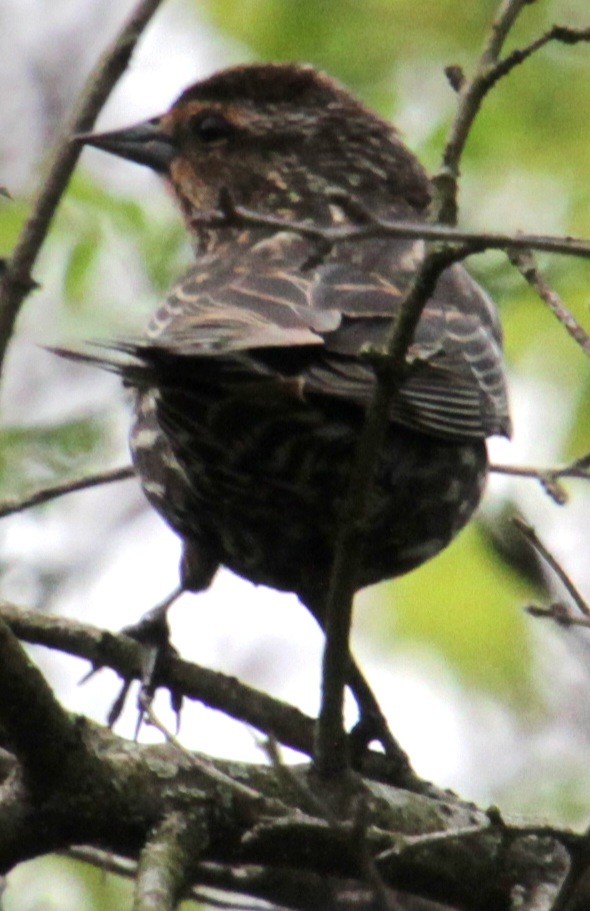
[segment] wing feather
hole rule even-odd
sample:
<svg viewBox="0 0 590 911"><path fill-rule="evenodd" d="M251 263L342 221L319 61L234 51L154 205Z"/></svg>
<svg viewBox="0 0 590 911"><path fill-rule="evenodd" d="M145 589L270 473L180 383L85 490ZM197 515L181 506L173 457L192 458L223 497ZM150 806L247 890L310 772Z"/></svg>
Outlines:
<svg viewBox="0 0 590 911"><path fill-rule="evenodd" d="M203 256L173 290L168 300L152 320L149 340L128 340L113 346L133 355L135 375L116 365L130 383L139 382L141 367L166 354L202 362L207 384L215 382L216 370L220 386L264 378L265 384L274 379L283 390L293 381L301 395L343 400L364 407L370 399L375 380L372 368L360 355L367 345L383 347L398 305L411 281L422 243L387 239L337 245L327 258L310 270L305 265L314 250L311 240L281 231L274 238L227 256ZM392 403L391 419L417 429L455 439L477 438L510 432L500 327L495 306L460 265L446 269L424 311L408 356L409 370Z"/></svg>

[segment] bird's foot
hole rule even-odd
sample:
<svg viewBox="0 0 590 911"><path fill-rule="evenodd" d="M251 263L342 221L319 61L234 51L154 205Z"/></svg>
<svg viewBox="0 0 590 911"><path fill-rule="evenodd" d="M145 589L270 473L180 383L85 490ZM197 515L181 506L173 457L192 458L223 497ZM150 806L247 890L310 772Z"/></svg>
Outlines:
<svg viewBox="0 0 590 911"><path fill-rule="evenodd" d="M121 632L138 642L142 647L140 686L138 701L138 716L135 732L135 739L146 719L156 690L171 659L179 654L170 641L170 633L167 614L169 608L182 592L183 588L178 588L169 597L142 616L137 623L124 627ZM108 723L111 728L120 716L125 704L132 681L126 679L108 714ZM178 721L182 705L182 695L170 688L170 702Z"/></svg>
<svg viewBox="0 0 590 911"><path fill-rule="evenodd" d="M349 733L349 741L350 757L352 767L357 769L361 768L371 742L380 743L388 760L387 780L392 784L402 787L408 787L416 778L408 756L399 744L391 732L384 716L380 711L369 711L364 709L358 721Z"/></svg>

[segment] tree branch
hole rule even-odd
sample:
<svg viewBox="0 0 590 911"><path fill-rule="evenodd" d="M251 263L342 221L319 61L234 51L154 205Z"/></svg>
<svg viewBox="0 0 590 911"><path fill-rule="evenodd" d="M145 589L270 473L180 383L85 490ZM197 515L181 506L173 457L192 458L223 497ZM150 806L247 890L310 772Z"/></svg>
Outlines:
<svg viewBox="0 0 590 911"><path fill-rule="evenodd" d="M330 226L321 226L277 216L263 214L242 205L223 206L223 208L202 214L192 219L194 225L211 227L252 225L291 231L318 242L326 252L339 243L360 241L374 237L389 237L464 244L470 248L468 255L480 253L487 250L518 251L534 250L590 260L590 241L583 238L563 237L525 233L477 232L457 228L450 225L396 220L365 214L362 223Z"/></svg>
<svg viewBox="0 0 590 911"><path fill-rule="evenodd" d="M502 0L492 22L487 40L473 76L469 79L463 79L459 89L457 112L452 124L442 157L442 165L433 179L438 192L433 205L433 221L441 222L452 225L456 224L458 207L457 200L461 157L474 121L484 99L494 83L490 81L490 74L497 69L499 57L506 39L517 18L530 0Z"/></svg>
<svg viewBox="0 0 590 911"><path fill-rule="evenodd" d="M564 327L569 334L583 350L586 356L590 357L590 337L567 308L559 296L549 285L545 280L539 270L534 255L529 251L519 251L511 250L508 254L511 261L519 270L525 279L537 293Z"/></svg>
<svg viewBox="0 0 590 911"><path fill-rule="evenodd" d="M0 371L20 307L28 294L36 285L31 276L31 270L48 231L53 216L81 152L81 146L71 141L75 133L89 131L116 83L125 70L141 34L163 0L140 0L116 38L103 54L87 78L84 88L71 114L64 125L47 167L47 174L33 202L32 209L10 258L5 261L0 280Z"/></svg>
<svg viewBox="0 0 590 911"><path fill-rule="evenodd" d="M548 44L554 41L570 45L590 42L590 28L581 29L555 24L544 34L523 48L516 49L494 67L488 78L491 83L490 87L501 78L505 76L515 68L523 63L533 54Z"/></svg>
<svg viewBox="0 0 590 911"><path fill-rule="evenodd" d="M567 493L559 482L563 479L570 479L590 480L590 454L575 460L567 466L560 468L544 468L525 466L518 466L499 464L498 463L490 465L490 472L520 477L526 477L537 480L549 496L559 505L564 505L568 499Z"/></svg>
<svg viewBox="0 0 590 911"><path fill-rule="evenodd" d="M192 753L159 721L151 705L147 705L145 709L146 718L153 727L162 733L167 743L171 744L185 756L188 760L213 781L218 783L235 794L245 799L249 804L261 802L262 798L259 793L235 780L217 768L212 760ZM267 801L265 807L269 812L271 808Z"/></svg>
<svg viewBox="0 0 590 911"><path fill-rule="evenodd" d="M363 876L387 908L435 908L434 897L472 911L490 911L518 900L524 909L547 910L567 868L566 848L574 858L586 860L587 844L569 833L525 830L483 814L448 795L434 800L342 776L323 790L331 815L345 820L340 827L309 811L304 788L290 787L289 776L277 777L276 770L212 760L201 763L172 744L152 748L125 742L110 733L70 717L50 698L4 626L0 626L0 682L10 694L17 688L15 704L0 707L0 722L4 722L23 768L48 798L36 801L13 785L20 771L9 770L10 784L0 790L0 869L40 851L82 841L140 859L135 907L171 909L192 881L222 883L229 890L286 898L291 907L317 908L319 896L335 908L351 911L354 895L370 902ZM404 373L407 350L422 310L442 271L451 263L494 244L501 235L467 235L437 226L388 225L372 222L350 230L426 238L426 248L414 280L388 336L386 350L373 353L377 382L356 456L341 526L329 596L328 644L325 652L323 698L328 718L318 735L317 768L326 773L343 770L342 752L331 765L330 748L343 746L342 697L348 654L348 631L367 500L385 431L390 399ZM298 748L311 751L312 719L225 676L175 660L167 670L166 684L211 704ZM483 85L484 63L488 63L487 78L498 78L518 63L514 55L497 63L505 38L527 0L503 0L479 64L479 88L463 82L457 115L447 145L434 213L452 221L461 152L486 89ZM26 615L5 604L0 614L24 636L116 668L124 676L141 674L140 647L134 641L57 618ZM28 241L25 234L9 265L0 312L0 360L10 336L18 309L31 282L31 267L68 174L66 167L41 197ZM557 252L590 257L590 243L541 237ZM349 851L343 851L343 834L352 829L362 854L357 872L350 874ZM425 883L434 900L417 899L394 890L408 883ZM351 782L368 796L355 832ZM37 493L47 499L87 485L82 481L51 488ZM504 238L497 248L513 251L532 247L522 237ZM570 315L554 296L548 302L567 327ZM315 236L323 250L342 239L317 232ZM49 750L50 775L32 752ZM268 811L280 798L286 813L276 820ZM543 44L541 39L519 53L527 56ZM138 11L158 7L154 0L140 4ZM444 186L446 164L453 180ZM127 63L131 45L120 53ZM292 772L305 777L306 768Z"/></svg>
<svg viewBox="0 0 590 911"><path fill-rule="evenodd" d="M209 837L208 827L205 820L200 819L199 808L193 804L190 809L186 808L184 812L172 811L166 815L151 833L140 854L137 870L133 908L137 911L174 911L178 902L183 896L195 873L198 860L208 845Z"/></svg>
<svg viewBox="0 0 590 911"><path fill-rule="evenodd" d="M188 698L199 701L255 728L279 742L308 756L313 754L314 720L296 708L249 686L233 677L172 657L160 674L159 685ZM0 601L0 617L19 638L28 643L56 649L89 661L95 668L110 667L124 680L141 679L143 664L142 647L137 641L123 634L112 633L71 619L27 610ZM384 754L368 750L362 762L363 774L380 781L391 781L391 765ZM409 790L434 796L440 792L432 785L414 776L405 780L404 786Z"/></svg>
<svg viewBox="0 0 590 911"><path fill-rule="evenodd" d="M196 699L258 729L285 744L308 755L312 752L314 721L301 711L240 682L235 678L174 658L163 672L160 684L191 699ZM110 667L124 679L141 679L142 667L142 646L134 640L122 634L115 634L66 618L27 611L6 603L0 603L0 617L20 639L27 642L60 650L90 661L95 668Z"/></svg>
<svg viewBox="0 0 590 911"><path fill-rule="evenodd" d="M359 780L337 782L322 795L336 824L306 812L301 787L293 787L289 779L278 779L274 768L214 760L209 761L221 773L213 775L190 755L170 745L148 746L127 742L91 723L70 719L91 762L79 762L66 752L62 775L48 776L36 797L11 786L0 789L0 870L37 854L82 843L134 858L144 849L138 880L137 907L173 907L174 895L195 883L210 884L213 866L234 873L233 888L270 897L291 896L290 907L313 908L301 897L300 888L323 882L321 893L334 898L333 908L350 909L346 895L367 895L358 870L351 870L347 841L354 830L354 809L359 793L364 793L363 842L367 863L379 862L379 874L387 888L410 882L438 881L431 894L442 903L452 894L468 911L488 911L501 906L519 883L543 883L549 895L563 879L565 860L562 844L575 855L581 840L570 833L544 829L534 833L486 815L446 793L434 799ZM36 691L31 691L31 699L21 701L17 708L37 724ZM257 865L261 873L251 881L243 873L243 863ZM10 733L19 729L15 710L7 710ZM399 893L399 907L412 908L412 898ZM531 849L531 836L540 840L539 860ZM432 833L431 841L416 845L416 836ZM306 766L291 771L305 782ZM207 863L196 864L199 851L205 849ZM477 867L466 863L467 857L477 857ZM393 845L399 846L396 855L386 852ZM441 832L449 833L446 839L434 837ZM445 870L444 882L440 878L441 862ZM512 848L521 843L520 853Z"/></svg>
<svg viewBox="0 0 590 911"><path fill-rule="evenodd" d="M43 504L51 500L67 494L100 485L136 477L133 466L125 466L116 469L112 469L44 487L27 496L20 498L7 498L0 502L0 518Z"/></svg>
<svg viewBox="0 0 590 911"><path fill-rule="evenodd" d="M352 613L352 604L362 560L363 532L371 486L387 427L391 399L404 372L406 354L423 309L441 273L453 262L465 255L465 248L435 247L425 252L411 285L401 302L382 352L375 353L377 383L366 413L364 426L358 441L339 523L332 571L325 608L326 614L326 636L322 672L322 697L318 722L315 756L318 772L325 777L339 774L347 765L343 719L344 690L349 666L349 636Z"/></svg>
<svg viewBox="0 0 590 911"><path fill-rule="evenodd" d="M590 608L587 601L583 597L561 565L541 541L533 528L521 519L516 517L512 520L517 528L553 571L562 583L578 608L585 618L590 618Z"/></svg>
<svg viewBox="0 0 590 911"><path fill-rule="evenodd" d="M15 753L30 785L35 790L46 790L51 788L55 781L61 779L74 761L86 764L90 757L85 748L74 720L61 706L39 670L32 664L15 636L4 621L0 621L0 691L11 696L0 700L0 723L9 736L11 750Z"/></svg>

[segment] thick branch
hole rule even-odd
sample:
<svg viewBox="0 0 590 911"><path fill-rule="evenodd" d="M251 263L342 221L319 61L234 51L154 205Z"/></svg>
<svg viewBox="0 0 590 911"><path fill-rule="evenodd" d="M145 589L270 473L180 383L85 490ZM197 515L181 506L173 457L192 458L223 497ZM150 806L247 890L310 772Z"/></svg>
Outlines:
<svg viewBox="0 0 590 911"><path fill-rule="evenodd" d="M327 880L327 893L339 898L335 907L345 908L346 885L337 881L349 877L352 892L363 893L361 872L351 868L349 844L359 792L364 794L366 810L363 841L384 883L396 889L410 882L429 884L428 891L439 902L454 897L468 911L487 911L508 906L508 897L519 884L542 883L549 897L562 880L567 862L562 845L575 854L581 841L571 833L513 827L496 817L487 816L449 795L434 799L356 779L341 779L321 793L328 819L309 814L304 793L307 768L294 768L291 774L302 782L294 787L290 777L278 778L273 768L208 759L220 774L210 774L209 769L172 745L147 746L126 742L98 726L78 722L86 750L95 763L78 765L69 755L62 776L54 776L36 799L11 786L0 789L0 869L4 870L17 861L76 843L104 848L134 859L148 843L141 865L139 907L170 907L183 878L187 886L209 881L203 866L193 867L199 850L205 864L229 864L236 872L235 886L240 880L239 865L249 863L260 866L268 895L288 894L289 879L281 876L286 860L303 885L307 876L311 885L316 874ZM242 886L255 895L256 885L242 876ZM35 710L21 704L34 725L37 721ZM531 850L531 838L538 840L538 850ZM533 906L548 911L549 904Z"/></svg>
<svg viewBox="0 0 590 911"><path fill-rule="evenodd" d="M54 780L61 779L71 764L73 758L89 759L74 720L60 705L41 673L29 659L5 621L0 621L0 692L7 694L0 701L0 722L32 788L45 790L51 787Z"/></svg>
<svg viewBox="0 0 590 911"><path fill-rule="evenodd" d="M45 238L55 211L80 154L82 148L71 140L75 133L90 130L117 81L125 70L141 34L163 0L141 0L114 41L106 50L88 77L85 86L73 111L64 125L54 151L48 163L46 176L33 203L32 210L12 254L5 264L0 281L0 370L19 310L26 296L35 286L30 272Z"/></svg>
<svg viewBox="0 0 590 911"><path fill-rule="evenodd" d="M171 658L166 668L162 669L159 684L178 694L201 702L257 729L279 742L309 756L313 754L314 720L299 710L243 683L235 678L176 658ZM124 679L141 679L143 658L141 646L129 636L113 633L63 617L46 615L16 607L5 602L0 602L0 617L20 639L33 644L47 646L90 661L95 668L110 667ZM362 773L378 780L391 781L391 763L381 753L368 751L362 762ZM434 795L438 793L432 785L415 777L412 781L407 775L403 785L409 790Z"/></svg>
<svg viewBox="0 0 590 911"><path fill-rule="evenodd" d="M185 696L204 703L275 737L278 741L310 755L313 741L313 720L297 709L243 684L235 678L177 659L171 660L159 683ZM89 661L97 668L110 667L125 679L141 679L142 667L142 648L136 641L122 634L115 634L66 618L40 614L2 603L0 607L0 616L18 637L30 643L56 648Z"/></svg>

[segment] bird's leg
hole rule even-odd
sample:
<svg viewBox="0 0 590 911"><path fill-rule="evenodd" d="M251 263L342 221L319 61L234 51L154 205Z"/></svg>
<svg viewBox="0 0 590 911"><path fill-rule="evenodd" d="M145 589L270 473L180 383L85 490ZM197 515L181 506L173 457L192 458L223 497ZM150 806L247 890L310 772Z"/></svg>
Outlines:
<svg viewBox="0 0 590 911"><path fill-rule="evenodd" d="M351 761L354 767L360 763L371 741L375 740L379 741L392 765L391 775L392 780L400 784L409 777L413 778L414 774L408 756L397 742L390 730L387 721L371 688L351 654L349 660L348 684L353 694L359 710L359 719L350 734Z"/></svg>
<svg viewBox="0 0 590 911"><path fill-rule="evenodd" d="M386 719L381 710L376 697L354 658L349 652L349 666L347 676L347 683L355 699L359 712L359 719L350 733L350 743L351 761L354 767L359 765L370 743L375 740L380 742L392 765L391 780L399 783L414 777L408 756L399 745L390 730ZM318 609L318 598L307 598L302 599L324 632L325 628L323 605Z"/></svg>
<svg viewBox="0 0 590 911"><path fill-rule="evenodd" d="M139 713L135 734L136 738L167 662L178 654L171 642L168 620L168 610L181 594L189 591L195 593L205 590L209 585L218 567L218 561L208 553L206 549L195 542L184 540L180 569L180 584L167 598L143 615L137 623L124 627L121 631L142 645L142 653L140 691L138 699ZM111 727L121 714L131 682L127 680L124 684L108 715L108 722ZM179 720L182 704L182 695L171 689L170 694L171 707Z"/></svg>

